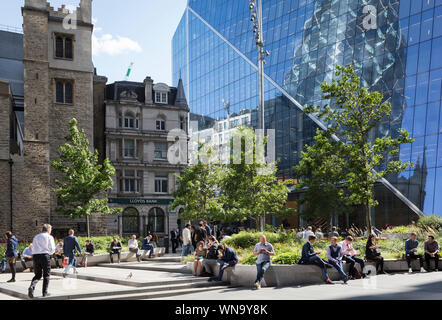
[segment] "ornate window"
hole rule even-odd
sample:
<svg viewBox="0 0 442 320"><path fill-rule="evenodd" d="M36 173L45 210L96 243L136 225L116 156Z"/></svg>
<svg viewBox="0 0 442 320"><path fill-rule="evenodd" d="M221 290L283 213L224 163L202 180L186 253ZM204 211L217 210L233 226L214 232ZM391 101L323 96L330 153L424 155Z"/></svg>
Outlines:
<svg viewBox="0 0 442 320"><path fill-rule="evenodd" d="M154 159L159 160L167 160L167 143L163 142L155 142L155 148L154 155Z"/></svg>
<svg viewBox="0 0 442 320"><path fill-rule="evenodd" d="M56 34L55 37L55 58L62 59L73 59L73 36L71 35L66 35Z"/></svg>
<svg viewBox="0 0 442 320"><path fill-rule="evenodd" d="M150 232L161 233L165 232L165 215L164 211L160 208L153 208L149 211L148 216L148 228Z"/></svg>
<svg viewBox="0 0 442 320"><path fill-rule="evenodd" d="M158 119L157 117L156 124L156 130L161 131L165 131L165 121L164 119L159 117Z"/></svg>
<svg viewBox="0 0 442 320"><path fill-rule="evenodd" d="M159 173L155 174L155 193L168 193L168 174L166 173Z"/></svg>
<svg viewBox="0 0 442 320"><path fill-rule="evenodd" d="M55 96L56 103L65 104L73 104L73 81L69 80L65 80L57 79L55 81L55 86L56 98Z"/></svg>
<svg viewBox="0 0 442 320"><path fill-rule="evenodd" d="M138 233L139 231L139 213L137 209L133 208L127 208L123 211L122 216L122 232L126 234L131 233Z"/></svg>

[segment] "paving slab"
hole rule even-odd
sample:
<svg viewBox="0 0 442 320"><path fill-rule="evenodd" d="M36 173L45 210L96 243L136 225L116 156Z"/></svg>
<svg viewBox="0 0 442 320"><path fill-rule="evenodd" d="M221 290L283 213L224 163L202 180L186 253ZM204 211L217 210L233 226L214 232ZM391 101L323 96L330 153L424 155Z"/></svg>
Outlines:
<svg viewBox="0 0 442 320"><path fill-rule="evenodd" d="M128 293L132 292L134 288L127 286L76 279L51 276L49 288L50 297L43 299L71 299L74 297L82 297ZM0 275L0 293L10 295L22 299L28 299L28 290L31 280L35 276L31 273L17 273L15 283L9 283L5 282L9 279L9 275ZM42 287L43 281L41 280L37 285L34 294L36 298L42 298Z"/></svg>
<svg viewBox="0 0 442 320"><path fill-rule="evenodd" d="M75 278L79 279L124 285L131 286L140 287L160 285L184 283L190 283L207 281L208 278L202 277L195 277L191 275L180 273L163 272L159 271L145 270L139 268L97 267L90 267L86 268L77 268L78 273ZM57 276L63 276L63 269L54 269L50 273ZM73 277L73 274L68 276Z"/></svg>
<svg viewBox="0 0 442 320"><path fill-rule="evenodd" d="M189 294L180 296L168 297L162 297L163 300L171 299L176 300L216 300L220 301L225 299L238 300L338 300L346 299L357 300L412 300L419 299L442 300L442 272L423 273L380 275L366 279L354 280L350 281L345 285L340 281L336 281L335 285L325 285L327 284L305 286L287 287L271 287L254 290L250 288L228 288L202 293Z"/></svg>

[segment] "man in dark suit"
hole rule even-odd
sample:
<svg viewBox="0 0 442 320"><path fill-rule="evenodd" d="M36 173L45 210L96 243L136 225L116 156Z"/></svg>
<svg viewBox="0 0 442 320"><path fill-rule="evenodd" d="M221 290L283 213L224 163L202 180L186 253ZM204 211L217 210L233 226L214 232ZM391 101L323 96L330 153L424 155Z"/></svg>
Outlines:
<svg viewBox="0 0 442 320"><path fill-rule="evenodd" d="M302 255L299 264L309 264L316 265L321 268L322 275L324 282L328 284L333 284L328 275L326 268L331 267L327 262L319 257L320 251L316 251L312 248L316 240L316 235L309 235L308 240L302 247Z"/></svg>
<svg viewBox="0 0 442 320"><path fill-rule="evenodd" d="M220 245L219 244L218 249L222 252L222 256L220 255L219 254L219 259L217 261L219 264L219 273L217 277L212 277L208 280L210 281L222 281L223 273L226 268L235 266L238 262L239 261L235 251L231 248L226 246Z"/></svg>
<svg viewBox="0 0 442 320"><path fill-rule="evenodd" d="M173 228L170 233L171 235L172 252L172 253L176 253L176 249L178 246L178 235L176 229L177 228Z"/></svg>
<svg viewBox="0 0 442 320"><path fill-rule="evenodd" d="M78 273L76 269L76 250L78 251L81 256L81 254L82 250L80 245L76 236L74 236L74 230L70 228L68 236L64 238L63 249L63 255L64 257L68 257L69 261L68 265L65 268L63 272L63 276L65 277L68 273L68 272L72 267L74 270L74 274Z"/></svg>
<svg viewBox="0 0 442 320"><path fill-rule="evenodd" d="M152 239L152 235L148 235L147 237L143 239L142 244L142 250L144 250L145 251L144 255L146 252L147 251L149 251L149 255L148 258L151 258L154 254L155 256L153 243Z"/></svg>

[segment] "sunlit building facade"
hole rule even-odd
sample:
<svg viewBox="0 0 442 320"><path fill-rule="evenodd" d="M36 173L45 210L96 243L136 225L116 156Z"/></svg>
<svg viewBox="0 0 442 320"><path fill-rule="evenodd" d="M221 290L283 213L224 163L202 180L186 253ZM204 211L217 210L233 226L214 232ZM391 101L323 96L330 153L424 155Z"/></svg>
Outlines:
<svg viewBox="0 0 442 320"><path fill-rule="evenodd" d="M399 128L406 128L415 139L414 143L402 146L399 156L401 160L415 162L415 167L390 177L375 188L380 205L371 212L376 225L406 223L416 219L419 214L442 215L442 121L441 98L442 60L438 55L442 52L442 0L263 0L263 23L265 47L270 53L265 66L265 123L267 129L275 129L279 174L281 178L293 177L293 166L298 163L304 146L311 143L319 124L302 112L302 106L326 104L321 96L320 83L332 80L336 64L345 65L352 64L361 78L361 84L371 90L379 90L392 105L392 114L373 131L373 138L388 135L396 136ZM190 0L173 38L173 84L183 79L191 113L200 130L206 130L229 118L249 113L251 126L257 126L258 87L257 82L257 51L254 39L248 0ZM229 108L224 108L227 100Z"/></svg>

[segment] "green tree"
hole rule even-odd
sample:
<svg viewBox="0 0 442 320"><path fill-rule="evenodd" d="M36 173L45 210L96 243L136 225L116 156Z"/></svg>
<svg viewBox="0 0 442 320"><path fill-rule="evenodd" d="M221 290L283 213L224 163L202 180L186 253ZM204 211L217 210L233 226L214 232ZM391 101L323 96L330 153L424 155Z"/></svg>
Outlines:
<svg viewBox="0 0 442 320"><path fill-rule="evenodd" d="M295 186L295 190L304 191L303 197L299 202L303 208L299 213L303 217L313 217L318 216L330 218L333 214L343 214L350 210L351 206L348 200L348 195L343 186L343 182L345 178L346 172L345 168L346 164L344 159L340 157L343 146L340 142L333 140L330 136L331 132L318 129L312 146L307 146L305 151L302 152L302 158L298 165L294 168L296 177L298 182Z"/></svg>
<svg viewBox="0 0 442 320"><path fill-rule="evenodd" d="M92 152L89 148L89 142L83 130L79 131L76 119L72 119L69 123L69 134L65 139L67 142L59 147L59 158L51 163L53 168L57 171L61 173L61 180L55 180L56 188L51 189L57 195L57 205L56 212L75 218L86 217L87 234L90 238L90 232L89 217L96 213L112 214L119 213L121 209L115 209L107 207L108 197L100 197L105 192L112 187L113 183L112 177L115 173L115 170L107 157L101 166L98 160L98 151Z"/></svg>
<svg viewBox="0 0 442 320"><path fill-rule="evenodd" d="M220 205L218 201L217 194L219 187L219 182L222 178L222 172L219 165L205 161L199 161L198 163L189 167L180 175L175 175L178 179L178 185L177 189L174 193L174 201L171 205L171 208L174 209L183 204L184 209L179 218L192 221L205 218L209 220L213 220L212 214L220 209ZM207 153L211 154L214 150L208 149L200 143L200 150L204 149Z"/></svg>
<svg viewBox="0 0 442 320"><path fill-rule="evenodd" d="M304 110L308 112L315 112L318 118L329 124L327 129L329 136L336 135L342 137L344 144L338 149L340 158L345 160L345 167L346 171L344 176L343 185L348 193L349 202L354 205L362 205L365 209L367 229L371 230L372 226L370 212L370 208L377 205L373 188L376 181L392 173L399 172L413 165L409 162L405 163L399 160L398 155L400 145L414 141L406 130L402 129L394 133L395 138L390 136L374 137L374 129L384 118L389 116L391 112L391 104L383 101L383 95L378 92L371 92L366 88L360 86L360 80L352 66L338 66L334 78L331 83L322 82L321 87L324 99L332 101L335 106L314 107L310 106Z"/></svg>
<svg viewBox="0 0 442 320"><path fill-rule="evenodd" d="M235 150L232 155L230 163L227 165L225 174L221 182L221 186L222 192L219 200L223 205L223 209L217 212L218 221L243 221L249 218L255 221L258 229L262 231L265 226L261 218L265 214L283 217L290 214L293 210L286 207L286 203L289 190L286 183L278 181L276 174L277 168L276 163L267 165L264 161L259 161L257 148L264 148L266 141L260 146L255 144L255 134L252 129L245 127L239 127L232 134L233 139L240 139L241 143L240 159L235 162Z"/></svg>

